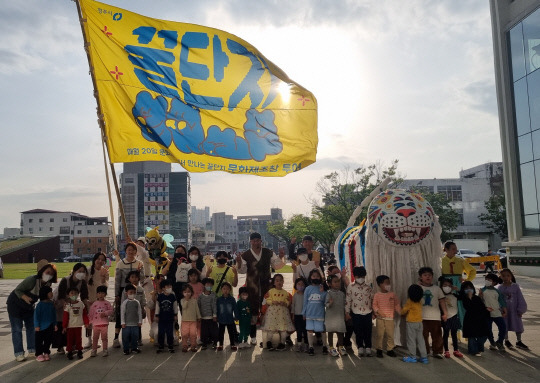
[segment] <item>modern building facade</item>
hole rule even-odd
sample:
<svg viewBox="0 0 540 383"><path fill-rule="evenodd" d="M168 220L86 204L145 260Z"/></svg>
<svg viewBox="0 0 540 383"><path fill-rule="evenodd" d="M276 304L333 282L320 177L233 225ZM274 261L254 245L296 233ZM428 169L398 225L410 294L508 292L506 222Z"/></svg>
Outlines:
<svg viewBox="0 0 540 383"><path fill-rule="evenodd" d="M451 206L459 215L459 223L457 228L453 233L454 239L478 239L487 240L490 248L497 250L501 245L501 238L495 234L479 219L479 215L487 212L485 208L485 203L493 194L501 192L503 173L502 163L497 162L483 164L472 168L460 171L459 178L445 179L405 179L401 187L408 188L413 188L423 193L441 193L445 195Z"/></svg>
<svg viewBox="0 0 540 383"><path fill-rule="evenodd" d="M195 206L191 206L191 226L196 227L204 229L206 225L210 220L210 208L206 206L203 208L199 209Z"/></svg>
<svg viewBox="0 0 540 383"><path fill-rule="evenodd" d="M215 242L228 243L234 243L238 242L238 230L237 221L232 215L228 215L224 212L219 212L217 213L213 213L211 218L212 226L212 230L215 234Z"/></svg>
<svg viewBox="0 0 540 383"><path fill-rule="evenodd" d="M123 172L120 176L121 194L124 210L127 229L130 237L134 239L144 235L147 227L159 226L160 234L171 234L174 238L173 244L191 244L191 227L190 222L191 204L190 177L188 172L171 172L171 164L154 161L125 163ZM120 218L118 234L120 238L120 243L126 243L125 232Z"/></svg>
<svg viewBox="0 0 540 383"><path fill-rule="evenodd" d="M503 162L509 238L505 244L509 251L510 266L522 275L540 276L540 69L540 4L539 0L490 0L495 68L497 95Z"/></svg>
<svg viewBox="0 0 540 383"><path fill-rule="evenodd" d="M108 251L111 240L111 225L108 221L108 217L89 217L78 213L57 211L42 209L35 209L21 212L21 235L26 236L53 237L59 236L60 246L60 256L63 257L74 254L79 255L92 254L98 251ZM82 245L78 247L75 245Z"/></svg>
<svg viewBox="0 0 540 383"><path fill-rule="evenodd" d="M249 235L254 232L259 232L261 235L264 247L268 247L276 252L279 250L279 241L270 235L267 230L267 223L270 222L283 221L283 216L282 209L276 208L272 208L269 215L237 216L238 236L239 250L244 250L249 248Z"/></svg>

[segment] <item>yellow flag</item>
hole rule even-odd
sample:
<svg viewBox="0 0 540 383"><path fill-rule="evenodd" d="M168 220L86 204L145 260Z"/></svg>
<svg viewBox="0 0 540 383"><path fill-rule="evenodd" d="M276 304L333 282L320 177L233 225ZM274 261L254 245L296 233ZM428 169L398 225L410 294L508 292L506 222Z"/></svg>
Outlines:
<svg viewBox="0 0 540 383"><path fill-rule="evenodd" d="M301 169L316 161L317 139L317 103L313 94L294 82L280 69L267 59L253 46L236 36L220 30L191 24L154 19L91 0L79 0L83 17L83 25L91 66L97 87L98 101L103 114L111 162L127 162L151 160L179 163L190 172L222 171L263 176L282 176Z"/></svg>

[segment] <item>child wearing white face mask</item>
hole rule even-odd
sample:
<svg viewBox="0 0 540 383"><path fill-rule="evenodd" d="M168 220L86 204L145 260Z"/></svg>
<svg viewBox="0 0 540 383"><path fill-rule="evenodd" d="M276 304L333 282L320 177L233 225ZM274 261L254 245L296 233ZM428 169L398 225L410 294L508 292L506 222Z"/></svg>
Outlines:
<svg viewBox="0 0 540 383"><path fill-rule="evenodd" d="M373 299L373 311L376 317L376 343L377 357L382 358L383 356L383 340L385 336L387 340L386 345L387 355L391 357L397 357L394 348L394 312L400 313L401 309L399 300L396 295L391 289L390 278L384 274L376 277L376 282L380 290L380 291L376 293Z"/></svg>
<svg viewBox="0 0 540 383"><path fill-rule="evenodd" d="M172 282L169 280L163 280L159 283L163 293L158 295L156 303L154 320L158 322L158 353L163 352L164 346L165 336L167 336L168 349L170 353L174 353L174 324L178 318L178 306L176 298L172 288Z"/></svg>
<svg viewBox="0 0 540 383"><path fill-rule="evenodd" d="M124 291L128 298L122 302L120 310L121 314L122 338L122 343L124 350L124 355L129 355L130 351L136 353L140 353L140 349L138 347L140 328L142 325L142 313L143 311L139 302L136 298L136 287L130 284L126 286Z"/></svg>
<svg viewBox="0 0 540 383"><path fill-rule="evenodd" d="M443 276L439 278L440 287L443 291L447 308L448 316L447 320L442 322L443 332L443 338L444 354L445 358L450 358L448 338L451 334L454 352L453 353L454 357L462 358L463 354L459 350L457 332L461 327L461 322L458 313L458 303L457 294L458 288L454 286L452 280Z"/></svg>
<svg viewBox="0 0 540 383"><path fill-rule="evenodd" d="M373 292L372 288L365 283L365 279L367 272L363 266L358 266L353 269L354 282L347 287L345 312L346 310L346 321L352 318L359 356L363 356L372 357L371 349L372 345L372 310Z"/></svg>

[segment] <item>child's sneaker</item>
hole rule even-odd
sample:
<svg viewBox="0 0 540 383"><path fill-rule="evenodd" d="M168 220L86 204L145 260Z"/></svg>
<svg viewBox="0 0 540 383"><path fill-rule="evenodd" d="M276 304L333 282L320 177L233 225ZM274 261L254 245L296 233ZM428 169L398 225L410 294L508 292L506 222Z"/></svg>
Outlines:
<svg viewBox="0 0 540 383"><path fill-rule="evenodd" d="M489 350L494 350L494 351L498 350L496 344L494 343L489 345Z"/></svg>
<svg viewBox="0 0 540 383"><path fill-rule="evenodd" d="M314 350L314 348L312 347L310 347L308 353L309 356L313 356L315 355Z"/></svg>
<svg viewBox="0 0 540 383"><path fill-rule="evenodd" d="M257 343L256 337L252 337L251 340L251 345L256 345Z"/></svg>
<svg viewBox="0 0 540 383"><path fill-rule="evenodd" d="M92 349L90 356L91 357L96 357L97 355L97 350Z"/></svg>
<svg viewBox="0 0 540 383"><path fill-rule="evenodd" d="M195 347L191 347L190 351L195 353L196 351L197 353L197 348Z"/></svg>
<svg viewBox="0 0 540 383"><path fill-rule="evenodd" d="M273 351L274 349L273 345L271 341L267 341L266 347L268 351Z"/></svg>
<svg viewBox="0 0 540 383"><path fill-rule="evenodd" d="M138 348L134 349L133 348L132 353L140 354L141 352L142 351Z"/></svg>
<svg viewBox="0 0 540 383"><path fill-rule="evenodd" d="M82 359L83 358L83 354L82 350L79 350L77 353L77 355L78 359Z"/></svg>
<svg viewBox="0 0 540 383"><path fill-rule="evenodd" d="M365 356L370 357L372 357L372 352L371 348L366 348L365 351Z"/></svg>
<svg viewBox="0 0 540 383"><path fill-rule="evenodd" d="M276 349L278 351L282 351L286 350L286 348L285 344L281 343L279 343Z"/></svg>
<svg viewBox="0 0 540 383"><path fill-rule="evenodd" d="M309 352L309 344L305 343L303 345L302 352L307 353Z"/></svg>
<svg viewBox="0 0 540 383"><path fill-rule="evenodd" d="M187 351L188 353L188 348L189 347L185 346L182 348L182 352L186 353Z"/></svg>
<svg viewBox="0 0 540 383"><path fill-rule="evenodd" d="M512 349L515 347L512 344L509 340L505 340L504 344L507 348Z"/></svg>
<svg viewBox="0 0 540 383"><path fill-rule="evenodd" d="M238 349L236 345L231 345L231 351L237 351L237 349Z"/></svg>
<svg viewBox="0 0 540 383"><path fill-rule="evenodd" d="M444 353L444 357L447 358L451 358L451 355L449 351L445 351Z"/></svg>
<svg viewBox="0 0 540 383"><path fill-rule="evenodd" d="M433 357L438 359L442 359L444 358L442 354L433 354Z"/></svg>
<svg viewBox="0 0 540 383"><path fill-rule="evenodd" d="M73 353L74 352L71 351L67 352L67 358L70 360L74 359L73 358Z"/></svg>
<svg viewBox="0 0 540 383"><path fill-rule="evenodd" d="M408 363L417 363L417 361L416 357L408 356L407 357L403 357L403 362Z"/></svg>
<svg viewBox="0 0 540 383"><path fill-rule="evenodd" d="M109 353L108 355L108 350L103 350L102 355L102 357L108 357Z"/></svg>
<svg viewBox="0 0 540 383"><path fill-rule="evenodd" d="M455 350L453 353L454 356L459 358L463 358L464 356L459 350Z"/></svg>
<svg viewBox="0 0 540 383"><path fill-rule="evenodd" d="M120 339L114 339L113 344L113 348L120 348L121 346L119 340Z"/></svg>
<svg viewBox="0 0 540 383"><path fill-rule="evenodd" d="M50 355L48 354L43 354L44 358L46 361L50 361L51 359L50 360Z"/></svg>
<svg viewBox="0 0 540 383"><path fill-rule="evenodd" d="M358 348L358 355L359 357L363 357L366 356L366 349L364 348Z"/></svg>
<svg viewBox="0 0 540 383"><path fill-rule="evenodd" d="M36 357L36 361L38 362L42 362L46 361L45 357L42 355L40 355Z"/></svg>
<svg viewBox="0 0 540 383"><path fill-rule="evenodd" d="M250 348L251 346L251 344L247 342L242 343L244 344L244 348Z"/></svg>
<svg viewBox="0 0 540 383"><path fill-rule="evenodd" d="M421 357L423 358L419 358L418 361L419 362L424 364L428 364L429 362L427 357Z"/></svg>
<svg viewBox="0 0 540 383"><path fill-rule="evenodd" d="M65 353L65 351L63 347L61 347L57 349L57 354L62 355L66 354Z"/></svg>
<svg viewBox="0 0 540 383"><path fill-rule="evenodd" d="M222 351L223 350L223 346L217 346L216 349L218 351Z"/></svg>
<svg viewBox="0 0 540 383"><path fill-rule="evenodd" d="M505 352L506 351L504 346L502 342L496 342L495 344L498 350L502 352Z"/></svg>
<svg viewBox="0 0 540 383"><path fill-rule="evenodd" d="M125 355L130 355L130 351L128 350L124 350L123 353Z"/></svg>
<svg viewBox="0 0 540 383"><path fill-rule="evenodd" d="M343 345L339 350L340 355L343 356L347 356L348 354L345 347Z"/></svg>
<svg viewBox="0 0 540 383"><path fill-rule="evenodd" d="M322 354L324 355L328 355L328 348L327 346L323 346L322 350Z"/></svg>
<svg viewBox="0 0 540 383"><path fill-rule="evenodd" d="M331 348L330 351L330 355L334 357L338 357L339 355L339 354L336 348Z"/></svg>
<svg viewBox="0 0 540 383"><path fill-rule="evenodd" d="M168 349L169 353L175 353L174 347L173 349L172 347Z"/></svg>
<svg viewBox="0 0 540 383"><path fill-rule="evenodd" d="M377 349L376 352L376 357L379 358L383 358L383 354L382 350Z"/></svg>
<svg viewBox="0 0 540 383"><path fill-rule="evenodd" d="M516 343L516 347L520 349L527 350L529 350L529 347L522 342L520 341L519 341Z"/></svg>
<svg viewBox="0 0 540 383"><path fill-rule="evenodd" d="M388 351L387 350L387 355L391 357L396 357L397 355L393 349Z"/></svg>
<svg viewBox="0 0 540 383"><path fill-rule="evenodd" d="M156 353L160 353L164 352L164 348L163 347L159 347L156 351Z"/></svg>

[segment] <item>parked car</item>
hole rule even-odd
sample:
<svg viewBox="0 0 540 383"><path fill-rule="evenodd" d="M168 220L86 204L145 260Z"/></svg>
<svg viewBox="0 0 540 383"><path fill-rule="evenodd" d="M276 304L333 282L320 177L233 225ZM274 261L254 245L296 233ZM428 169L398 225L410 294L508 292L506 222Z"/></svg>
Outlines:
<svg viewBox="0 0 540 383"><path fill-rule="evenodd" d="M75 255L71 255L69 256L64 258L64 262L81 262L82 260L83 259Z"/></svg>

